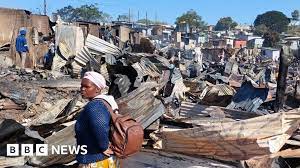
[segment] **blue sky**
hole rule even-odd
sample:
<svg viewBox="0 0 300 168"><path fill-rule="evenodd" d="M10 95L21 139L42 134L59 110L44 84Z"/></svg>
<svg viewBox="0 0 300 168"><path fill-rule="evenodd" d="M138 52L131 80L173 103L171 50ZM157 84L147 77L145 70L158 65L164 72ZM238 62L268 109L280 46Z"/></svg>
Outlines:
<svg viewBox="0 0 300 168"><path fill-rule="evenodd" d="M156 0L100 0L47 0L48 6L48 14L50 14L58 9L68 5L71 5L75 7L85 4L98 3L101 10L109 14L115 18L120 14L128 14L129 7L134 20L137 20L138 14L138 10L140 18L145 18L146 12L147 11L149 19L155 20L156 15L158 20L167 22L173 24L176 18L190 9L194 9L208 24L216 24L220 17L231 16L236 22L241 23L253 24L254 21L257 15L272 10L278 10L290 17L292 11L296 9L300 10L300 0L227 0ZM43 12L43 0L0 0L0 7L17 8L30 10L36 12Z"/></svg>

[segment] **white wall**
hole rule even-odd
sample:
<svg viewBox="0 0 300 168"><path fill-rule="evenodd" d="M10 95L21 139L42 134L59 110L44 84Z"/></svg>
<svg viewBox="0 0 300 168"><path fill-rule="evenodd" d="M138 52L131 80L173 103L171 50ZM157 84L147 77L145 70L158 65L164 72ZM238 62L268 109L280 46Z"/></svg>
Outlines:
<svg viewBox="0 0 300 168"><path fill-rule="evenodd" d="M278 60L279 62L280 52L279 50L265 49L263 49L262 52L262 57L263 61L265 59L272 59L272 60L277 62Z"/></svg>

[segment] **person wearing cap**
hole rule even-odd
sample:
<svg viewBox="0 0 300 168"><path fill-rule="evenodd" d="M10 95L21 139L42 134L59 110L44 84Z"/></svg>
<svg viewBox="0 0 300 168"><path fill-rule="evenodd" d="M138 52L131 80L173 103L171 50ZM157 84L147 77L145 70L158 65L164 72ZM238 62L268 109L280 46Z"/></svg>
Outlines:
<svg viewBox="0 0 300 168"><path fill-rule="evenodd" d="M26 30L21 30L19 35L16 39L16 45L15 43L16 51L18 52L16 52L19 57L20 57L21 61L21 68L25 68L25 63L27 55L28 52L29 54L29 49L27 44L26 35Z"/></svg>
<svg viewBox="0 0 300 168"><path fill-rule="evenodd" d="M116 168L121 166L118 159L114 157L113 153L109 147L109 142L110 120L111 118L110 113L104 103L99 99L104 99L111 105L112 109L117 108L117 104L112 96L104 95L102 90L107 87L105 78L100 74L96 72L89 71L85 73L82 79L81 84L81 95L85 98L89 100L78 117L75 126L75 137L78 145L82 146L83 145L87 145L87 154L77 154L76 159L80 168Z"/></svg>

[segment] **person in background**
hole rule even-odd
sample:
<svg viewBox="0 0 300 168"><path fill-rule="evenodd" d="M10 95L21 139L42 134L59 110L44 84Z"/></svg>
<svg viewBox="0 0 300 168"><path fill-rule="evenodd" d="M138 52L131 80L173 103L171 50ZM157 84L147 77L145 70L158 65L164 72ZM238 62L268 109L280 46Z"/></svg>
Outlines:
<svg viewBox="0 0 300 168"><path fill-rule="evenodd" d="M16 39L16 45L15 43L16 50L16 54L20 57L21 61L21 68L25 68L26 56L27 58L27 53L29 53L29 49L27 44L26 35L26 30L21 30L19 35Z"/></svg>
<svg viewBox="0 0 300 168"><path fill-rule="evenodd" d="M48 52L45 54L44 59L44 68L50 70L51 70L54 56L55 56L55 45L54 40L52 37L49 42Z"/></svg>
<svg viewBox="0 0 300 168"><path fill-rule="evenodd" d="M87 155L78 154L76 157L77 161L80 165L79 164L79 168L119 168L120 164L119 160L112 155L113 153L109 147L110 141L109 143L110 122L111 118L110 113L104 103L100 99L104 99L111 105L112 109L117 108L117 104L112 96L104 95L102 90L107 87L105 79L102 75L96 72L89 71L84 74L81 83L81 93L83 97L89 100L83 110L80 114L75 125L75 129L77 145L87 145Z"/></svg>

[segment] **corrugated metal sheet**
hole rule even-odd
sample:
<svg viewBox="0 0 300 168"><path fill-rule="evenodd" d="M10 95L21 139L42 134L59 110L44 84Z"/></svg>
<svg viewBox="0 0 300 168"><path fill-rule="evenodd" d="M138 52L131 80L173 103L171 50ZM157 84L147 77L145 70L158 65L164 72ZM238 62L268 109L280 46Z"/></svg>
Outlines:
<svg viewBox="0 0 300 168"><path fill-rule="evenodd" d="M91 53L97 55L111 55L118 56L122 55L122 50L118 48L118 47L103 40L99 38L89 34L87 37L86 41L86 45L90 52Z"/></svg>
<svg viewBox="0 0 300 168"><path fill-rule="evenodd" d="M60 56L56 56L53 61L53 67L52 69L56 71L60 71L60 68L65 65L66 61L72 56L76 56L81 51L84 46L84 40L83 33L81 28L75 26L63 25L57 25L56 28L56 32L55 36L56 40L56 44L57 44L61 55ZM81 70L81 67L78 62L73 62L72 64L74 73L79 74Z"/></svg>
<svg viewBox="0 0 300 168"><path fill-rule="evenodd" d="M96 63L99 63L91 54L89 51L89 50L85 45L80 52L76 55L75 60L78 64L82 66L86 66L86 64L90 61L92 61Z"/></svg>
<svg viewBox="0 0 300 168"><path fill-rule="evenodd" d="M201 94L200 99L202 99L206 96L216 95L219 96L231 96L235 94L235 90L231 87L229 85L221 84L222 85L207 86L203 91Z"/></svg>
<svg viewBox="0 0 300 168"><path fill-rule="evenodd" d="M161 75L160 71L158 69L150 60L146 58L143 58L139 61L141 62L137 62L131 66L138 72L139 75L144 76L148 75L152 77L157 77Z"/></svg>
<svg viewBox="0 0 300 168"><path fill-rule="evenodd" d="M197 117L195 116L202 117L209 116L211 109L208 109L208 106L200 105L195 103L187 102L186 103L185 101L181 103L180 110L180 116L186 118Z"/></svg>
<svg viewBox="0 0 300 168"><path fill-rule="evenodd" d="M239 90L235 95L233 98L232 102L225 108L230 109L238 109L251 112L255 112L259 107L267 98L269 89L267 88L256 88L251 84L253 83L246 81L248 82L244 82Z"/></svg>

